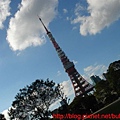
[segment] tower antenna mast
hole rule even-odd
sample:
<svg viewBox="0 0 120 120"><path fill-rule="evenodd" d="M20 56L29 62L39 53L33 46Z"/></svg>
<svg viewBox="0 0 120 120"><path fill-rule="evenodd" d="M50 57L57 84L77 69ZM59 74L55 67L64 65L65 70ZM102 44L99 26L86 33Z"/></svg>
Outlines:
<svg viewBox="0 0 120 120"><path fill-rule="evenodd" d="M88 93L93 90L94 86L87 82L78 72L75 67L74 63L70 61L64 52L60 47L54 38L50 31L48 31L48 30L44 24L39 16L38 17L46 31L48 36L54 47L62 63L66 73L67 73L70 78L74 89L75 95L76 96L83 96L87 94Z"/></svg>
<svg viewBox="0 0 120 120"><path fill-rule="evenodd" d="M47 35L48 34L50 33L42 21L42 20L38 15L38 17L46 31Z"/></svg>

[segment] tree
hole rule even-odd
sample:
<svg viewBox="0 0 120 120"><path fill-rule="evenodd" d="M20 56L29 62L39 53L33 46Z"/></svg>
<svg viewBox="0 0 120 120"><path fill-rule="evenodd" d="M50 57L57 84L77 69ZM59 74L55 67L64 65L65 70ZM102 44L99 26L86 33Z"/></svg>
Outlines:
<svg viewBox="0 0 120 120"><path fill-rule="evenodd" d="M105 75L106 80L102 80L96 84L95 88L96 90L94 93L94 94L98 100L104 103L104 104L108 104L112 102L117 99L120 94L120 60L118 61L116 61L110 64L106 73L103 73L104 77Z"/></svg>
<svg viewBox="0 0 120 120"><path fill-rule="evenodd" d="M87 95L83 97L84 96L79 96L75 97L71 104L68 106L69 110L69 113L80 114L90 114L90 113L95 111L99 108L97 108L97 104L98 104L94 95L90 94L88 95Z"/></svg>
<svg viewBox="0 0 120 120"><path fill-rule="evenodd" d="M6 120L3 114L0 114L0 120Z"/></svg>
<svg viewBox="0 0 120 120"><path fill-rule="evenodd" d="M120 60L116 61L110 64L108 69L106 74L105 72L104 74L106 78L109 83L110 88L112 89L114 93L116 92L119 96L120 94Z"/></svg>
<svg viewBox="0 0 120 120"><path fill-rule="evenodd" d="M106 80L102 80L96 84L95 88L96 92L95 90L94 94L99 101L102 102L103 102L105 98L111 95L111 90L109 86L109 84L107 80L105 81Z"/></svg>
<svg viewBox="0 0 120 120"><path fill-rule="evenodd" d="M49 81L49 79L45 80L47 81L39 80L37 80L30 85L28 87L28 85L22 89L21 88L19 92L16 96L14 101L13 101L11 109L9 111L10 119L13 120L16 118L18 119L16 120L24 120L28 119L35 120L43 120L47 119L48 120L48 115L49 117L50 112L49 108L51 104L55 102L55 101L59 99L61 91L59 83L57 86L53 81Z"/></svg>
<svg viewBox="0 0 120 120"><path fill-rule="evenodd" d="M73 114L71 113L78 114L85 114L86 110L82 103L83 97L79 96L75 97L68 107L69 109L69 113L70 113Z"/></svg>

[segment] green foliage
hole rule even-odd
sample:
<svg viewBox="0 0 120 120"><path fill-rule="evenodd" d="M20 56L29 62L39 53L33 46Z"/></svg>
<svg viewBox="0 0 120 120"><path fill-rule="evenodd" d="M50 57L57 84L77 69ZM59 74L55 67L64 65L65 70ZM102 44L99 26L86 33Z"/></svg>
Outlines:
<svg viewBox="0 0 120 120"><path fill-rule="evenodd" d="M0 120L6 120L3 114L0 114Z"/></svg>
<svg viewBox="0 0 120 120"><path fill-rule="evenodd" d="M120 60L118 61L116 61L110 64L106 74L105 75L107 80L108 80L110 88L114 89L113 90L113 92L117 92L118 95L120 95Z"/></svg>
<svg viewBox="0 0 120 120"><path fill-rule="evenodd" d="M102 80L96 84L95 88L96 90L94 93L94 94L98 100L104 103L104 104L108 104L112 102L116 99L117 99L120 94L120 60L118 61L116 61L110 64L106 73L102 74L106 77L106 80Z"/></svg>
<svg viewBox="0 0 120 120"><path fill-rule="evenodd" d="M94 112L92 111L96 111L97 106L97 102L95 96L93 95L87 95L84 97L79 96L75 97L75 98L71 104L68 106L70 107L68 107L71 113L80 114L88 114L92 112L90 111Z"/></svg>
<svg viewBox="0 0 120 120"><path fill-rule="evenodd" d="M104 99L105 98L110 95L111 95L111 89L110 89L108 81L102 80L101 81L97 83L95 87L96 91L95 90L94 94L98 100L102 102Z"/></svg>
<svg viewBox="0 0 120 120"><path fill-rule="evenodd" d="M19 120L24 120L28 118L32 120L41 120L48 119L48 117L50 113L49 109L50 105L60 98L60 85L57 85L57 87L53 81L49 81L49 79L45 80L47 81L39 80L37 80L30 85L28 87L28 85L22 89L21 88L19 92L15 97L15 99L12 104L12 108L9 111L10 119L13 120L16 118Z"/></svg>

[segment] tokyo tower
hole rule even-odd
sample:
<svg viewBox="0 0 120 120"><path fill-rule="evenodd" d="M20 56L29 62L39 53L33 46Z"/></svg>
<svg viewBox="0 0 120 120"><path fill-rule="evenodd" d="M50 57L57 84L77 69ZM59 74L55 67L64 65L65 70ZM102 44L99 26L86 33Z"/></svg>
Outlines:
<svg viewBox="0 0 120 120"><path fill-rule="evenodd" d="M39 19L41 22L46 31L47 34L55 49L62 63L65 70L70 78L74 89L75 95L76 96L83 96L87 94L88 93L93 90L94 86L87 82L78 72L75 67L74 63L70 61L64 52L60 47L49 30L48 30L42 21L40 17Z"/></svg>

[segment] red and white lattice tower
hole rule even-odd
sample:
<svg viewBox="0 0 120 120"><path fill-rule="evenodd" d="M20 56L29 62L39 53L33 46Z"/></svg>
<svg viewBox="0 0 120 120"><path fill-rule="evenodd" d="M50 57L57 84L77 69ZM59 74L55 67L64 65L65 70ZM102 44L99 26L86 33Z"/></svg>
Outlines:
<svg viewBox="0 0 120 120"><path fill-rule="evenodd" d="M94 87L83 78L78 72L75 68L74 63L70 61L66 55L65 54L63 50L62 52L62 50L58 44L55 40L51 33L46 27L42 21L40 17L39 19L44 27L46 31L49 38L53 45L56 50L57 53L63 65L65 70L68 74L68 75L70 78L74 89L75 95L76 96L83 96L87 94L88 92L92 91Z"/></svg>

